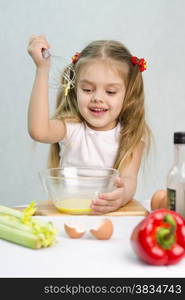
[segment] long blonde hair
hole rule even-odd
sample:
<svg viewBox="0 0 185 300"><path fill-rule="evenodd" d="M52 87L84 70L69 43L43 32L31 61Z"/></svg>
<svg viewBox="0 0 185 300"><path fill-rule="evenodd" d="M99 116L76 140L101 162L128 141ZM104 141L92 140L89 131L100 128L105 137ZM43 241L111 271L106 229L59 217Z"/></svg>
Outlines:
<svg viewBox="0 0 185 300"><path fill-rule="evenodd" d="M114 168L118 169L126 167L128 165L132 158L134 150L143 137L147 142L147 149L149 150L151 142L151 137L152 135L150 129L145 120L144 95L143 78L138 66L132 64L131 59L132 56L128 49L121 43L113 40L99 40L90 43L86 48L84 48L80 54L80 58L74 66L74 70L76 74L76 83L81 69L85 63L89 62L90 59L110 59L111 61L120 63L119 69L126 85L126 94L123 103L123 107L119 115L118 120L121 125L121 129L119 139L119 145L114 164ZM85 122L78 109L76 93L76 87L70 89L66 97L63 90L60 91L57 97L56 110L53 118L56 118L64 121L79 122ZM60 162L59 153L59 143L55 143L51 145L48 164L49 168L54 167L58 167ZM63 84L68 84L62 73L61 80ZM128 72L125 73L124 63L128 66Z"/></svg>

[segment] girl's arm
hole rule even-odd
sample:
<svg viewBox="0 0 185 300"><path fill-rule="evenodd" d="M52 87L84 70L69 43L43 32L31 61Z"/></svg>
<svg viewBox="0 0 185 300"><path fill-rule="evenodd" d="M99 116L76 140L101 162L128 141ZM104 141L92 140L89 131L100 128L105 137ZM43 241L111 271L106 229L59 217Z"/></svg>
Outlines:
<svg viewBox="0 0 185 300"><path fill-rule="evenodd" d="M94 199L91 206L93 213L98 214L103 214L111 212L116 210L128 203L131 199L132 200L136 190L137 184L137 177L141 162L143 151L145 146L144 142L140 142L138 146L136 148L133 154L133 157L129 165L124 169L120 170L120 177L117 178L117 187L113 192L107 193L103 193L99 195L98 199Z"/></svg>
<svg viewBox="0 0 185 300"><path fill-rule="evenodd" d="M31 137L35 140L45 143L53 143L58 141L64 138L65 134L65 126L63 122L58 120L50 120L49 117L48 89L48 82L50 63L50 58L46 59L42 57L42 49L48 49L49 45L46 40L43 36L32 36L29 43L28 48L28 52L32 58L36 65L36 70L35 79L31 95L30 100L28 111L28 131Z"/></svg>
<svg viewBox="0 0 185 300"><path fill-rule="evenodd" d="M136 191L137 185L137 178L139 170L141 163L143 153L145 145L145 143L144 142L140 142L136 148L133 154L133 157L130 163L126 168L127 169L120 170L120 176L123 182L124 188L124 194L123 205L125 204L132 199Z"/></svg>

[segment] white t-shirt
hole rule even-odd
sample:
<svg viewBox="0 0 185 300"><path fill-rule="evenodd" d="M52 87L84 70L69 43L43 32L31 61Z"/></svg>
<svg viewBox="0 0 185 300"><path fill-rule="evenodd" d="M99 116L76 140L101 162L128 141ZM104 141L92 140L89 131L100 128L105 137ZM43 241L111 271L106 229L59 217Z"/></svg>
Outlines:
<svg viewBox="0 0 185 300"><path fill-rule="evenodd" d="M118 140L121 127L119 123L116 127L110 130L104 131L98 131L94 130L87 126L85 122L78 123L66 122L66 127L67 131L66 136L63 140L59 142L60 150L60 166L65 167L69 166L80 167L86 166L87 167L107 167L111 168L113 167L119 145Z"/></svg>

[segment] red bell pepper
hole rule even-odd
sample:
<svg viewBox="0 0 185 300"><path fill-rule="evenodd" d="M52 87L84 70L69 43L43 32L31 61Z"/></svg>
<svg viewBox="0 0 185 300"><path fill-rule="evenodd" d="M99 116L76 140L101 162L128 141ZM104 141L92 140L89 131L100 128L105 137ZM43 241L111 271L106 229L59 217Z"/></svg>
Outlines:
<svg viewBox="0 0 185 300"><path fill-rule="evenodd" d="M165 209L158 209L153 211L136 226L133 231L130 238L133 249L140 259L144 261L149 264L156 265L166 265L175 264L181 260L185 255L185 219L179 214L173 211Z"/></svg>

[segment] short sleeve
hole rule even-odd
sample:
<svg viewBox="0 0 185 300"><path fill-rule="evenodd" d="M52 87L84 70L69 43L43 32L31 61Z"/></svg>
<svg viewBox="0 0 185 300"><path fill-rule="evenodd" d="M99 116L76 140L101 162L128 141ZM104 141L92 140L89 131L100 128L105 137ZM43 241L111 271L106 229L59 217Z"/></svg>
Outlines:
<svg viewBox="0 0 185 300"><path fill-rule="evenodd" d="M66 135L64 139L65 140L70 140L72 136L73 136L80 130L82 126L82 122L65 122L66 130Z"/></svg>

